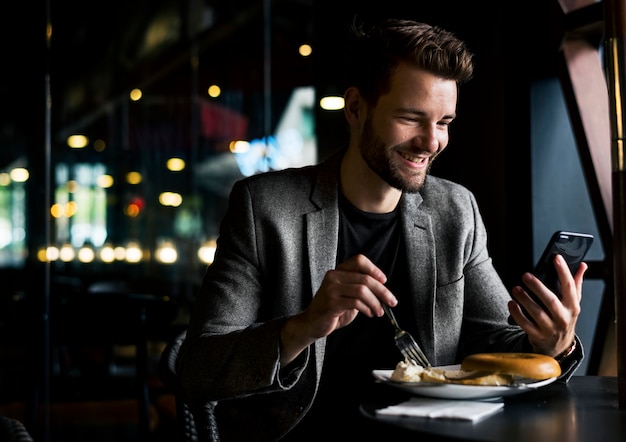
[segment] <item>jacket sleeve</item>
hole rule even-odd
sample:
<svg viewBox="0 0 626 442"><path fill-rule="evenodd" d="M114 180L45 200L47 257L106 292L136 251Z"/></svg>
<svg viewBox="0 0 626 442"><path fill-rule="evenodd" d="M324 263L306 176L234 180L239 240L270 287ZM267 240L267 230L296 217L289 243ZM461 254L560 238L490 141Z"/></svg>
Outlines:
<svg viewBox="0 0 626 442"><path fill-rule="evenodd" d="M207 269L201 290L192 307L187 337L181 348L177 368L181 382L189 398L201 400L218 400L235 398L257 393L287 389L298 380L310 358L304 358L302 366L292 372L288 383L280 382L279 369L280 347L280 330L289 311L277 299L277 295L271 292L273 285L263 280L262 264L265 259L261 258L255 212L249 187L246 183L239 182L233 187L227 212L221 225L217 249L214 261Z"/></svg>

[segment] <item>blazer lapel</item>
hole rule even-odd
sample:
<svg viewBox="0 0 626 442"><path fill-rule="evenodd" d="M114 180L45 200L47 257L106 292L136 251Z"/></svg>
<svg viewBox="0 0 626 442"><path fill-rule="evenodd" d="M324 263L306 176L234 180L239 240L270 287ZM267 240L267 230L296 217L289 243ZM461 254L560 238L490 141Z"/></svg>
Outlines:
<svg viewBox="0 0 626 442"><path fill-rule="evenodd" d="M319 167L319 173L311 195L311 201L315 209L305 215L305 226L309 266L310 283L313 295L317 292L327 271L336 267L339 225L338 194L338 168L341 155L335 155ZM318 383L321 374L324 359L326 339L320 339L314 346ZM301 268L306 269L306 265Z"/></svg>
<svg viewBox="0 0 626 442"><path fill-rule="evenodd" d="M324 208L307 214L305 218L309 265L310 269L310 281L312 292L314 295L319 288L327 271L336 267L336 261L338 238L338 210L336 205L329 204ZM316 357L317 378L318 382L322 372L325 350L326 338L318 340L314 346Z"/></svg>
<svg viewBox="0 0 626 442"><path fill-rule="evenodd" d="M339 221L338 198L338 182L339 164L343 154L336 154L319 166L319 172L311 194L311 202L315 209L308 213L305 218L310 277L311 288L313 293L318 290L327 271L336 267L336 260L338 244Z"/></svg>
<svg viewBox="0 0 626 442"><path fill-rule="evenodd" d="M434 309L435 303L436 284L435 245L430 216L419 210L422 199L420 194L405 194L402 201L401 212L402 225L405 237L407 260L410 284L410 291L413 295L413 305L417 318L421 318L417 324L417 334L416 338L431 361L435 363ZM415 268L409 268L413 264Z"/></svg>

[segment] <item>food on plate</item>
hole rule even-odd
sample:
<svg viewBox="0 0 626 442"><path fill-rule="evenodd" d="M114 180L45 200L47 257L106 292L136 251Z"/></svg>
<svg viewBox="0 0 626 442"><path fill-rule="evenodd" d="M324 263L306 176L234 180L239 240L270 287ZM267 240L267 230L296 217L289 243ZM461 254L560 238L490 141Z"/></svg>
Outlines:
<svg viewBox="0 0 626 442"><path fill-rule="evenodd" d="M407 360L399 362L391 375L391 380L402 382L413 382L428 381L431 377L437 380L445 381L444 370L432 367L426 368L413 363Z"/></svg>
<svg viewBox="0 0 626 442"><path fill-rule="evenodd" d="M537 380L542 380L560 376L561 370L559 363L552 357L545 355L533 353L481 353L468 356L462 361L461 370L472 371L477 371L501 373L506 373L523 378L527 378Z"/></svg>
<svg viewBox="0 0 626 442"><path fill-rule="evenodd" d="M391 375L391 380L402 382L429 382L450 383L472 385L506 386L512 384L514 379L511 375L470 371L447 369L432 367L425 368L417 365L409 361L401 361L397 365Z"/></svg>
<svg viewBox="0 0 626 442"><path fill-rule="evenodd" d="M482 353L469 356L464 359L459 370L433 367L425 368L406 360L399 362L391 375L391 380L402 382L435 382L471 385L505 386L510 385L521 379L542 380L560 376L561 372L559 364L549 356L531 353Z"/></svg>

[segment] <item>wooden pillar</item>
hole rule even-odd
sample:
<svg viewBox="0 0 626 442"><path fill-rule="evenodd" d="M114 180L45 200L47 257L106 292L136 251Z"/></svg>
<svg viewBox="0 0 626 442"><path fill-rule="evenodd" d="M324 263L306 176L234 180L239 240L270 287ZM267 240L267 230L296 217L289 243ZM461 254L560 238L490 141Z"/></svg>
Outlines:
<svg viewBox="0 0 626 442"><path fill-rule="evenodd" d="M606 70L610 107L611 133L613 208L614 242L614 267L616 323L617 360L619 407L626 409L626 323L624 319L626 315L626 179L624 141L625 134L624 125L626 121L624 111L626 93L624 89L626 85L625 53L626 23L626 0L604 0L605 33L605 48Z"/></svg>

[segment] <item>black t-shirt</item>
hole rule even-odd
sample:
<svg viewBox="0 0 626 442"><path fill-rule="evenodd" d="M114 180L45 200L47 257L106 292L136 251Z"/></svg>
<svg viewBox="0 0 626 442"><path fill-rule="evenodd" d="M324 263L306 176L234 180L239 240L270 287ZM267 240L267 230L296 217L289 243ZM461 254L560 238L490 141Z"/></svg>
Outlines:
<svg viewBox="0 0 626 442"><path fill-rule="evenodd" d="M390 392L391 387L376 383L371 372L375 369L393 369L402 358L393 341L394 331L388 317L372 318L359 314L351 324L334 332L327 338L326 355L319 390L311 409L287 440L311 440L315 436L338 436L336 432L346 430L345 435L354 437L360 430L371 436L376 427L370 428L358 412L358 405L365 400L370 400ZM399 300L399 305L393 310L401 324L405 329L411 304L407 291L408 283L405 248L397 209L390 213L380 214L363 212L350 204L345 198L340 197L340 231L337 262L340 263L360 252L368 257L387 275L387 286Z"/></svg>

